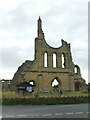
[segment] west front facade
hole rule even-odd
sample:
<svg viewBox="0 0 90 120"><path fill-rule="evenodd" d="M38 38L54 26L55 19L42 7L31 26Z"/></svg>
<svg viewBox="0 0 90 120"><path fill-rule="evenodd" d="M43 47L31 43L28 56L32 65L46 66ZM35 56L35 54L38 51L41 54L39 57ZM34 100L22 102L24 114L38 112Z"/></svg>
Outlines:
<svg viewBox="0 0 90 120"><path fill-rule="evenodd" d="M54 48L48 45L45 39L45 37L42 28L42 21L40 17L39 18L37 22L37 36L35 39L35 50L34 59L33 61L27 60L22 65L18 67L18 69L14 75L14 76L10 84L11 86L11 90L17 90L17 86L22 83L25 82L29 83L34 85L34 88L33 88L35 92L45 92L45 91L49 92L53 92L53 81L58 83L58 91L62 90L64 92L70 92L81 91L85 91L86 84L84 79L83 79L81 75L81 71L79 66L73 63L71 51L70 47L71 47L69 43L68 43L62 39L61 40L62 44L60 47L56 48Z"/></svg>

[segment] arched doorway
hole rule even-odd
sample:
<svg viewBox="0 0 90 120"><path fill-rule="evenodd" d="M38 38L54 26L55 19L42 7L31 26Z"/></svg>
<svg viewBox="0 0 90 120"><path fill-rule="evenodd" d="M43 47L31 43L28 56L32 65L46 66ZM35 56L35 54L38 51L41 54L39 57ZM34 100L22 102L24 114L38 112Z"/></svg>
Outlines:
<svg viewBox="0 0 90 120"><path fill-rule="evenodd" d="M53 93L54 92L60 92L61 88L61 84L60 80L56 77L52 80L51 85Z"/></svg>
<svg viewBox="0 0 90 120"><path fill-rule="evenodd" d="M78 81L76 82L75 83L75 91L80 91L80 82Z"/></svg>

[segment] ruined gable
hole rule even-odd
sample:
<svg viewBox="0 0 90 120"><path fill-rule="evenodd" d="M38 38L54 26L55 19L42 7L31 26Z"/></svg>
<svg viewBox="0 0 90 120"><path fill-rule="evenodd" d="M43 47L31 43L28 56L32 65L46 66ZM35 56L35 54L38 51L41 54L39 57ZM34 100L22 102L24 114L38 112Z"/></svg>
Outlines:
<svg viewBox="0 0 90 120"><path fill-rule="evenodd" d="M63 90L63 92L72 92L76 90L84 90L86 83L85 85L85 80L82 78L81 73L79 66L74 64L72 58L71 52L71 48L70 43L68 43L62 39L61 40L62 44L60 47L56 48L54 48L48 45L45 39L44 33L42 29L42 21L40 17L39 16L37 27L37 36L35 39L35 49L34 60L32 61L26 60L26 62L21 65L18 69L16 73L14 75L11 85L12 90L14 90L16 89L16 85L20 84L20 83L25 81L29 83L31 82L29 81L33 81L35 84L34 90L37 91L42 92L46 91L50 92L53 91L52 83L54 80L58 81L58 91ZM78 84L78 88L74 88L77 87L77 83ZM75 71L76 68L76 73ZM54 59L55 57L55 61Z"/></svg>

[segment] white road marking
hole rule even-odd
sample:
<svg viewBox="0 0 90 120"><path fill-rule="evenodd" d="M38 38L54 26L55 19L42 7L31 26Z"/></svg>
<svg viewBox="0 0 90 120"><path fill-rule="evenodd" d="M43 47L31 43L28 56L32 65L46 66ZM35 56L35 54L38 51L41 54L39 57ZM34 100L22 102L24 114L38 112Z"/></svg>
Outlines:
<svg viewBox="0 0 90 120"><path fill-rule="evenodd" d="M67 115L71 114L75 114L73 113L66 113Z"/></svg>
<svg viewBox="0 0 90 120"><path fill-rule="evenodd" d="M15 118L15 115L6 115L5 119L6 118Z"/></svg>
<svg viewBox="0 0 90 120"><path fill-rule="evenodd" d="M39 116L39 114L31 114L27 115L23 114L25 115L6 115L3 117L8 118L11 118L20 117L33 116ZM59 113L53 114L57 116L66 114L67 115L79 114L83 114L84 112L74 112L76 113L70 112L72 113ZM52 116L52 114L44 114L41 116ZM85 113L89 114L90 112L85 112ZM1 119L2 117L3 116L0 116Z"/></svg>
<svg viewBox="0 0 90 120"><path fill-rule="evenodd" d="M53 114L45 114L42 116L51 116Z"/></svg>
<svg viewBox="0 0 90 120"><path fill-rule="evenodd" d="M39 116L39 114L28 114L30 115L26 115L29 116Z"/></svg>
<svg viewBox="0 0 90 120"><path fill-rule="evenodd" d="M88 115L90 112L86 112Z"/></svg>
<svg viewBox="0 0 90 120"><path fill-rule="evenodd" d="M26 115L16 115L19 117L24 117L28 115Z"/></svg>
<svg viewBox="0 0 90 120"><path fill-rule="evenodd" d="M76 112L76 114L83 114L83 112Z"/></svg>
<svg viewBox="0 0 90 120"><path fill-rule="evenodd" d="M63 113L57 113L54 115L63 115Z"/></svg>

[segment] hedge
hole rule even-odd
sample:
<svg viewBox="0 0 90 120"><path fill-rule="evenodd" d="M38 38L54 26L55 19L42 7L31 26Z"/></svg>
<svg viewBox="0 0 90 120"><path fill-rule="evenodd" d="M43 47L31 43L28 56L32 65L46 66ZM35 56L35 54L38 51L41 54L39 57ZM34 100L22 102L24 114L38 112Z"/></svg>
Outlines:
<svg viewBox="0 0 90 120"><path fill-rule="evenodd" d="M73 104L86 103L90 103L89 99L90 97L86 96L81 96L77 97L73 96L75 97L65 97L51 98L53 97L49 98L43 98L45 97L41 98L2 98L2 105L49 105L64 104Z"/></svg>

